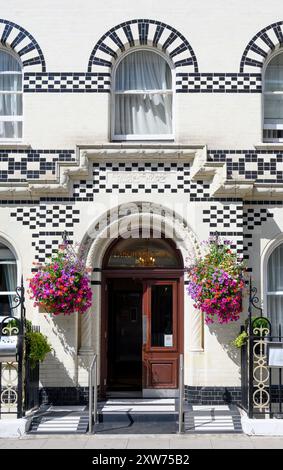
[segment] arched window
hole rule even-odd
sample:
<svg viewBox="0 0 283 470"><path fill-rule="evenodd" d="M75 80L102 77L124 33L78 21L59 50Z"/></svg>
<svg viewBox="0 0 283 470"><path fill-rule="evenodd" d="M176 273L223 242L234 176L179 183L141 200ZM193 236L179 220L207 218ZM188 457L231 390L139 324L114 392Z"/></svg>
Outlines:
<svg viewBox="0 0 283 470"><path fill-rule="evenodd" d="M166 239L142 238L129 238L127 239L119 239L111 249L110 254L106 255L107 262L104 262L105 267L110 268L163 268L167 269L172 268L179 268L183 266L177 251Z"/></svg>
<svg viewBox="0 0 283 470"><path fill-rule="evenodd" d="M17 283L17 262L15 257L11 250L7 246L0 242L0 316L5 316L12 315L14 316L16 312L11 309L13 305L14 300L16 291Z"/></svg>
<svg viewBox="0 0 283 470"><path fill-rule="evenodd" d="M173 95L172 90L172 71L166 59L160 53L150 50L143 49L131 52L124 56L117 66L115 71L113 96L114 102L114 116L112 122L112 136L114 140L141 140L164 139L173 139L172 104Z"/></svg>
<svg viewBox="0 0 283 470"><path fill-rule="evenodd" d="M0 49L0 140L22 139L22 133L23 109L22 102L22 70L20 62L9 52Z"/></svg>
<svg viewBox="0 0 283 470"><path fill-rule="evenodd" d="M267 316L270 318L272 326L272 335L278 335L279 326L281 323L282 333L283 335L283 243L278 246L274 250L271 254L268 260L267 271Z"/></svg>
<svg viewBox="0 0 283 470"><path fill-rule="evenodd" d="M283 141L283 52L280 52L271 59L267 65L264 76L264 112L263 135L264 141L280 142Z"/></svg>

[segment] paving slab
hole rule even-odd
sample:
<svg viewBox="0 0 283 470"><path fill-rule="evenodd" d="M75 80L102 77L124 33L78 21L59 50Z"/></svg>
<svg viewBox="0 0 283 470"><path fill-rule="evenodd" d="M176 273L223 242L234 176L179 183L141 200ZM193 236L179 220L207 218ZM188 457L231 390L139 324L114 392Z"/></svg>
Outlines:
<svg viewBox="0 0 283 470"><path fill-rule="evenodd" d="M141 438L137 440L135 440L129 439L127 445L127 449L133 449L137 448L142 449L169 449L170 447L170 438L164 439L160 439L155 437L153 438Z"/></svg>
<svg viewBox="0 0 283 470"><path fill-rule="evenodd" d="M111 439L103 437L105 438L103 439L96 439L96 440L92 438L86 443L85 448L86 449L127 449L128 439L113 438Z"/></svg>
<svg viewBox="0 0 283 470"><path fill-rule="evenodd" d="M118 449L213 449L239 449L243 448L262 449L283 449L283 440L279 437L248 436L243 434L223 434L213 435L209 434L187 435L157 435L153 434L141 435L95 435L86 435L59 435L55 437L54 435L35 436L35 435L24 436L20 438L6 438L0 439L0 449L58 449Z"/></svg>
<svg viewBox="0 0 283 470"><path fill-rule="evenodd" d="M193 439L171 439L170 442L170 449L189 449L187 450L194 449L211 449L212 447L211 440L208 438L203 438L203 435L201 440Z"/></svg>

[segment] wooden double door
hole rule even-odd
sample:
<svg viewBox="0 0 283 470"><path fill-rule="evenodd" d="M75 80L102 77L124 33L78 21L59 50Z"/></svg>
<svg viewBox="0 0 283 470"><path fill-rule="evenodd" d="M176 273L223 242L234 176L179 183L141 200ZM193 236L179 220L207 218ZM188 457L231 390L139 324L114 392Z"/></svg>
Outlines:
<svg viewBox="0 0 283 470"><path fill-rule="evenodd" d="M104 279L104 298L102 330L102 390L107 391L154 390L173 389L178 389L178 366L179 356L183 349L183 282L182 277L172 278L161 277L157 278L143 277L121 277L117 273L111 274Z"/></svg>

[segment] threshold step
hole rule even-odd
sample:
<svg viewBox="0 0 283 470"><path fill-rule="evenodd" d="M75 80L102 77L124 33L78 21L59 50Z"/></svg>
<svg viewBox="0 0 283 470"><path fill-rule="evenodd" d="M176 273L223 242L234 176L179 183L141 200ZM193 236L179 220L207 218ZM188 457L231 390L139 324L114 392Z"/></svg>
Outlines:
<svg viewBox="0 0 283 470"><path fill-rule="evenodd" d="M28 434L77 434L86 433L88 428L88 414L87 407L83 406L73 407L64 406L56 407L53 406L49 407L44 406L35 413L31 421L31 425Z"/></svg>

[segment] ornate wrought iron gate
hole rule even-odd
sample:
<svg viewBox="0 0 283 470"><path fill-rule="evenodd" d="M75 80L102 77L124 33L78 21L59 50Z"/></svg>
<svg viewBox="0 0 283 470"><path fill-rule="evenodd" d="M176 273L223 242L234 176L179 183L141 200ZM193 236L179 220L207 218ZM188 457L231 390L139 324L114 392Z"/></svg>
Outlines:
<svg viewBox="0 0 283 470"><path fill-rule="evenodd" d="M283 391L282 388L282 367L272 368L269 363L269 348L276 345L283 350L283 340L281 334L281 327L279 324L279 332L277 336L272 335L272 326L269 319L263 316L262 308L258 307L259 300L257 296L257 289L252 286L250 281L249 298L249 311L247 331L248 335L247 343L242 346L241 351L241 369L242 391L242 406L247 410L249 418L258 417L265 417L266 414L271 418L276 416L283 417L282 406ZM254 319L253 315L254 311L259 314Z"/></svg>
<svg viewBox="0 0 283 470"><path fill-rule="evenodd" d="M25 411L38 406L39 386L39 367L38 363L34 368L31 368L27 355L25 353L25 331L26 325L25 312L25 292L22 278L20 287L17 287L16 292L11 309L15 312L14 316L8 316L1 319L0 324L0 337L1 341L0 346L0 418L8 414L14 414L20 419L25 413Z"/></svg>

